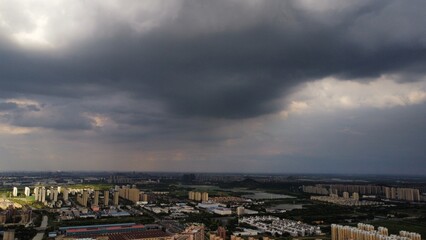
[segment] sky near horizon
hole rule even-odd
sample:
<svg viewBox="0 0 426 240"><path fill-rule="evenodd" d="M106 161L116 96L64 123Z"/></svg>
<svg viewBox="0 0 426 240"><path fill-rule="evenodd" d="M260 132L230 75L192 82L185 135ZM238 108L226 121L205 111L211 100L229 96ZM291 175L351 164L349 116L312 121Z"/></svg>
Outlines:
<svg viewBox="0 0 426 240"><path fill-rule="evenodd" d="M426 1L382 0L373 1L309 0L213 0L171 0L121 1L117 0L69 1L62 0L12 1L0 0L0 170L80 170L161 171L313 173L425 174L426 168Z"/></svg>

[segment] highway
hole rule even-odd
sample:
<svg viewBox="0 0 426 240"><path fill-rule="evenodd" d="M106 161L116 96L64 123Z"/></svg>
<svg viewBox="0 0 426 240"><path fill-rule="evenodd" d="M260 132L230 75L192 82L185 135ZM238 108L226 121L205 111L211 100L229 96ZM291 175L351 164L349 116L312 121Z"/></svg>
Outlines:
<svg viewBox="0 0 426 240"><path fill-rule="evenodd" d="M47 227L48 221L48 217L45 215L44 215L40 226L37 228L38 232L34 237L33 240L42 240L45 233L45 231Z"/></svg>

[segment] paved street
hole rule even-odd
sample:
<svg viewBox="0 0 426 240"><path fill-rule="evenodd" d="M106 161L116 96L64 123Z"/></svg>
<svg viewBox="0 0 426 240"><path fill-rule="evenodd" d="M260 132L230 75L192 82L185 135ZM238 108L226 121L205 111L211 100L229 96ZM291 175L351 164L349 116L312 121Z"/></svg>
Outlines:
<svg viewBox="0 0 426 240"><path fill-rule="evenodd" d="M34 237L33 240L42 240L46 229L47 227L48 222L48 218L47 216L43 216L43 218L41 224L39 228L37 228L38 232Z"/></svg>

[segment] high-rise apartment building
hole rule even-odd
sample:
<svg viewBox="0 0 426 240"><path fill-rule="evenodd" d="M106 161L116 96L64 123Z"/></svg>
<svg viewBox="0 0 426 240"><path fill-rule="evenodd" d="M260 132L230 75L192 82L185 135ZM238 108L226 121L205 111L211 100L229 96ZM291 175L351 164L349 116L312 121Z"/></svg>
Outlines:
<svg viewBox="0 0 426 240"><path fill-rule="evenodd" d="M245 211L245 208L243 206L239 206L239 208L238 206L236 210L237 212L238 217L239 216L244 215Z"/></svg>
<svg viewBox="0 0 426 240"><path fill-rule="evenodd" d="M148 194L144 193L142 196L142 201L144 202L148 202Z"/></svg>
<svg viewBox="0 0 426 240"><path fill-rule="evenodd" d="M84 190L83 193L78 194L77 197L77 202L84 207L87 207L88 203L89 194L87 190Z"/></svg>
<svg viewBox="0 0 426 240"><path fill-rule="evenodd" d="M205 238L204 230L204 226L197 226L193 225L191 226L186 228L181 234L182 235L188 235L188 240L204 240Z"/></svg>
<svg viewBox="0 0 426 240"><path fill-rule="evenodd" d="M332 240L350 240L348 239L355 240L421 240L421 235L417 233L410 232L404 231L400 231L399 235L388 235L388 229L384 227L379 227L376 231L373 226L368 224L358 223L357 227L345 226L334 224L331 225Z"/></svg>
<svg viewBox="0 0 426 240"><path fill-rule="evenodd" d="M138 202L140 199L140 190L134 187L130 188L131 187L123 187L118 189L119 195L120 197L131 201L134 203Z"/></svg>
<svg viewBox="0 0 426 240"><path fill-rule="evenodd" d="M113 196L113 202L114 206L118 206L119 204L119 193L118 191L114 191Z"/></svg>
<svg viewBox="0 0 426 240"><path fill-rule="evenodd" d="M15 230L13 229L8 229L10 230L5 230L3 234L3 240L15 240Z"/></svg>
<svg viewBox="0 0 426 240"><path fill-rule="evenodd" d="M352 195L352 199L356 200L360 200L358 199L360 198L358 193L356 192L355 191Z"/></svg>
<svg viewBox="0 0 426 240"><path fill-rule="evenodd" d="M64 201L68 201L69 195L68 197L69 193L69 190L66 188L62 190L63 194L63 199Z"/></svg>
<svg viewBox="0 0 426 240"><path fill-rule="evenodd" d="M106 190L104 192L104 206L108 206L109 204L109 192L110 191Z"/></svg>
<svg viewBox="0 0 426 240"><path fill-rule="evenodd" d="M190 191L188 194L188 199L191 200L195 200L195 192L194 191Z"/></svg>
<svg viewBox="0 0 426 240"><path fill-rule="evenodd" d="M35 201L38 201L39 193L39 187L35 187L34 189L34 193Z"/></svg>
<svg viewBox="0 0 426 240"><path fill-rule="evenodd" d="M26 197L27 195L27 197L31 195L31 189L29 187L25 187L24 193Z"/></svg>
<svg viewBox="0 0 426 240"><path fill-rule="evenodd" d="M218 233L219 237L225 240L226 238L226 229L224 227L220 226L219 226L217 230L217 235Z"/></svg>
<svg viewBox="0 0 426 240"><path fill-rule="evenodd" d="M207 202L209 199L208 193L207 192L203 192L202 195L201 199L202 197L201 201L202 199L202 202Z"/></svg>
<svg viewBox="0 0 426 240"><path fill-rule="evenodd" d="M193 200L197 201L201 201L202 197L202 196L201 192L195 192L195 199Z"/></svg>
<svg viewBox="0 0 426 240"><path fill-rule="evenodd" d="M94 205L99 206L99 191L95 191L94 194Z"/></svg>
<svg viewBox="0 0 426 240"><path fill-rule="evenodd" d="M46 200L46 189L47 188L43 187L41 189L41 197L40 202L44 203Z"/></svg>
<svg viewBox="0 0 426 240"><path fill-rule="evenodd" d="M82 195L83 199L83 206L87 207L87 206L89 195L88 191L84 190L83 193L83 197Z"/></svg>
<svg viewBox="0 0 426 240"><path fill-rule="evenodd" d="M53 201L56 202L58 201L58 193L57 189L54 189L52 193L53 197Z"/></svg>
<svg viewBox="0 0 426 240"><path fill-rule="evenodd" d="M207 192L199 192L191 191L189 192L188 193L188 199L191 200L206 202L209 200L209 196Z"/></svg>

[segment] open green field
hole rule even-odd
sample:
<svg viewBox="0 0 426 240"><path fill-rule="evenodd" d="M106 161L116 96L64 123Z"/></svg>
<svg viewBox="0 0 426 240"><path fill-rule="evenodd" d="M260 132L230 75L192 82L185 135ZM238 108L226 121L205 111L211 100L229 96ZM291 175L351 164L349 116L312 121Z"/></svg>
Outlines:
<svg viewBox="0 0 426 240"><path fill-rule="evenodd" d="M114 186L111 184L95 183L91 183L93 184L75 184L67 186L70 188L83 189L91 188L95 190L108 190Z"/></svg>
<svg viewBox="0 0 426 240"><path fill-rule="evenodd" d="M12 201L13 201L22 205L29 204L30 204L34 203L35 199L34 200L34 196L30 196L26 197L15 197L7 198Z"/></svg>

